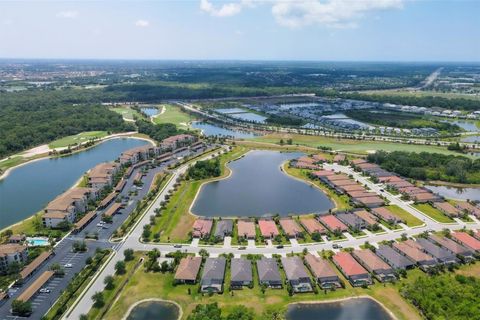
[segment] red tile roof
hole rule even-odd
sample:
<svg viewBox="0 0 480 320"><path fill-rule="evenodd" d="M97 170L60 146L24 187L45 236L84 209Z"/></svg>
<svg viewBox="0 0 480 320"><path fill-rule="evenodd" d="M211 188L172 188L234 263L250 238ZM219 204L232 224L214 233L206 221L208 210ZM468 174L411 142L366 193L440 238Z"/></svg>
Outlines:
<svg viewBox="0 0 480 320"><path fill-rule="evenodd" d="M338 229L342 231L347 231L348 227L337 218L335 216L331 215L327 215L319 217L320 222L324 224L330 231L333 231Z"/></svg>
<svg viewBox="0 0 480 320"><path fill-rule="evenodd" d="M468 234L464 232L455 232L451 234L452 238L458 242L476 251L480 251L480 241L476 239Z"/></svg>
<svg viewBox="0 0 480 320"><path fill-rule="evenodd" d="M317 232L322 234L326 232L326 230L316 219L312 218L309 218L303 217L299 219L301 220L300 221L303 226L307 231L310 234Z"/></svg>
<svg viewBox="0 0 480 320"><path fill-rule="evenodd" d="M241 237L253 238L256 235L255 226L254 222L250 221L238 220L237 225L238 231L238 235Z"/></svg>
<svg viewBox="0 0 480 320"><path fill-rule="evenodd" d="M289 218L284 218L286 219L280 219L279 223L286 235L287 234L289 236L295 236L302 232L302 230L300 227L293 219Z"/></svg>
<svg viewBox="0 0 480 320"><path fill-rule="evenodd" d="M336 265L340 267L345 275L349 277L351 276L360 275L368 273L352 256L350 253L344 252L338 252L333 256L333 260Z"/></svg>
<svg viewBox="0 0 480 320"><path fill-rule="evenodd" d="M258 223L262 236L267 237L269 237L279 235L279 232L277 227L274 221L272 220L259 220Z"/></svg>

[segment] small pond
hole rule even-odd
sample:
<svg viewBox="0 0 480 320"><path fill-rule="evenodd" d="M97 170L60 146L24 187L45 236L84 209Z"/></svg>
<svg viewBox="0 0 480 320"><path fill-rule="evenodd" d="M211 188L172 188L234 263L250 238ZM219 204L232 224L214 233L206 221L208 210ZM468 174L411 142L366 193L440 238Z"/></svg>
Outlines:
<svg viewBox="0 0 480 320"><path fill-rule="evenodd" d="M368 320L391 320L393 319L385 309L379 304L373 300L368 298L359 298L357 299L353 299L329 303L307 304L294 304L289 306L286 316L286 320Z"/></svg>
<svg viewBox="0 0 480 320"><path fill-rule="evenodd" d="M230 129L226 127L222 127L218 125L213 124L204 122L193 122L190 127L201 130L205 136L220 136L231 137L241 139L252 138L259 135L255 133L247 131L240 130L234 129Z"/></svg>
<svg viewBox="0 0 480 320"><path fill-rule="evenodd" d="M441 122L450 123L456 125L461 128L465 130L465 131L472 132L480 131L480 128L477 127L475 123L476 122L470 121L460 120L457 120L453 121L443 121Z"/></svg>
<svg viewBox="0 0 480 320"><path fill-rule="evenodd" d="M248 153L242 158L227 165L232 171L231 177L205 184L200 190L191 209L192 213L200 216L217 217L238 217L265 216L277 214L284 216L291 214L324 213L334 206L328 197L320 190L306 183L293 178L282 172L280 167L283 162L299 157L301 153L284 153L272 151L264 151L256 150Z"/></svg>
<svg viewBox="0 0 480 320"><path fill-rule="evenodd" d="M178 306L172 303L160 301L147 301L141 303L134 307L128 316L126 320L150 320L154 319L163 320L178 320L180 316L180 311Z"/></svg>
<svg viewBox="0 0 480 320"><path fill-rule="evenodd" d="M462 188L446 186L440 186L426 185L425 187L432 191L432 192L437 193L442 196L446 198L454 199L467 200L467 199L472 200L476 200L480 201L480 188Z"/></svg>
<svg viewBox="0 0 480 320"><path fill-rule="evenodd" d="M151 117L156 115L160 112L159 111L157 108L153 107L143 107L142 106L141 111L149 117Z"/></svg>
<svg viewBox="0 0 480 320"><path fill-rule="evenodd" d="M467 136L462 138L461 141L461 142L474 143L480 143L480 135L470 135L472 136Z"/></svg>

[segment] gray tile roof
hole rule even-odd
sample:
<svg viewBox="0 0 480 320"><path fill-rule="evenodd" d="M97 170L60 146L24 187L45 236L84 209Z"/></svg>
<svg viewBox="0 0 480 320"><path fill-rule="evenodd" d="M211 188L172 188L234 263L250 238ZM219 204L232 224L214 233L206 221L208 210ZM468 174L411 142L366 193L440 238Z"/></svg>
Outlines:
<svg viewBox="0 0 480 320"><path fill-rule="evenodd" d="M378 249L376 249L376 254L394 268L399 269L401 269L409 267L414 265L414 262L399 253L389 246L385 245L380 245Z"/></svg>
<svg viewBox="0 0 480 320"><path fill-rule="evenodd" d="M224 220L222 220L224 219L217 221L216 228L214 234L215 237L222 237L222 238L226 235L228 235L232 233L233 227L233 221L228 219Z"/></svg>
<svg viewBox="0 0 480 320"><path fill-rule="evenodd" d="M279 281L281 282L282 280L278 267L276 259L272 258L261 258L263 259L257 261L257 267L259 278L260 281L265 282L274 282Z"/></svg>
<svg viewBox="0 0 480 320"><path fill-rule="evenodd" d="M217 258L207 258L205 264L201 281L202 285L205 285L215 283L223 282L225 271L226 261L224 257L219 257Z"/></svg>
<svg viewBox="0 0 480 320"><path fill-rule="evenodd" d="M442 262L452 261L456 260L456 258L454 254L441 247L436 245L432 242L426 239L422 238L418 238L416 241L424 250L435 258Z"/></svg>
<svg viewBox="0 0 480 320"><path fill-rule="evenodd" d="M251 261L243 258L233 258L231 261L231 281L239 282L252 281L252 266Z"/></svg>
<svg viewBox="0 0 480 320"><path fill-rule="evenodd" d="M297 256L293 256L295 257L289 257L283 258L281 259L284 270L289 281L296 280L309 277L305 269L305 267L303 263L301 258Z"/></svg>

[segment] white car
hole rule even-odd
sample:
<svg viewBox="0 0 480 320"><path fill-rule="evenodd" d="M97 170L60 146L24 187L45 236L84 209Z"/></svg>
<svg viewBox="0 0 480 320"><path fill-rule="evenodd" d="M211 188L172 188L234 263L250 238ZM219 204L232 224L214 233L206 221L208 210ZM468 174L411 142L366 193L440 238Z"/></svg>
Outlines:
<svg viewBox="0 0 480 320"><path fill-rule="evenodd" d="M71 268L74 266L70 263L68 263L64 265L64 268Z"/></svg>
<svg viewBox="0 0 480 320"><path fill-rule="evenodd" d="M97 225L95 226L99 227L103 227L103 223L97 223Z"/></svg>
<svg viewBox="0 0 480 320"><path fill-rule="evenodd" d="M50 293L51 291L50 290L46 288L43 288L38 291L41 293Z"/></svg>

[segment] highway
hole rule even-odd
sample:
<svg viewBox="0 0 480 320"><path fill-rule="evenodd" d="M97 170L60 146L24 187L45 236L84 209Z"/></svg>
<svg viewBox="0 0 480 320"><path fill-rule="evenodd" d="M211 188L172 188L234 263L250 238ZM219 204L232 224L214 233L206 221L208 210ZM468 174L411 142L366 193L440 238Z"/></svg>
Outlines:
<svg viewBox="0 0 480 320"><path fill-rule="evenodd" d="M231 253L237 256L247 254L260 254L268 256L275 254L285 255L294 252L301 252L306 248L309 252L316 253L323 250L329 250L338 251L332 247L336 244L345 247L352 247L357 248L367 241L375 246L379 242L399 239L403 233L410 237L426 231L440 231L446 228L456 230L464 228L471 229L480 229L480 223L476 218L474 223L466 223L459 221L449 224L440 223L428 217L398 197L382 190L384 186L375 184L350 167L334 164L324 164L325 169L331 169L353 175L354 179L367 186L373 191L380 194L391 202L423 221L424 225L419 227L396 230L389 230L384 232L355 238L347 234L346 240L326 241L318 243L299 244L294 242L290 245L286 245L281 248L269 245L256 246L252 243L241 249L237 246L226 245L222 246L198 245L195 240L190 244L181 244L181 249L175 247L179 244L167 243L144 243L140 240L144 225L150 222L150 216L173 188L176 178L187 170L187 166L182 166L173 172L172 180L165 186L143 217L130 233L126 237L124 241L116 247L116 254L86 291L73 309L69 311L64 319L79 319L80 315L87 312L92 305L91 296L98 291L102 291L104 286L103 281L105 277L114 273L114 266L116 262L123 259L123 251L128 248L138 251L147 251L157 249L163 254L180 250L185 252L198 254L203 248L212 256Z"/></svg>

